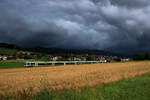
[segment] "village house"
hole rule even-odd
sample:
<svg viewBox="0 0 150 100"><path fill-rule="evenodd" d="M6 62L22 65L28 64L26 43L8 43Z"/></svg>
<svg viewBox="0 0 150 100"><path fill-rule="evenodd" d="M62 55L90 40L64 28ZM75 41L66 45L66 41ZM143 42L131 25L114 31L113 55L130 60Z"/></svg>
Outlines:
<svg viewBox="0 0 150 100"><path fill-rule="evenodd" d="M74 56L74 61L81 61L81 58L75 57Z"/></svg>
<svg viewBox="0 0 150 100"><path fill-rule="evenodd" d="M81 59L82 61L86 61L88 59L86 57L82 57Z"/></svg>
<svg viewBox="0 0 150 100"><path fill-rule="evenodd" d="M9 58L6 56L0 56L0 60L7 60Z"/></svg>
<svg viewBox="0 0 150 100"><path fill-rule="evenodd" d="M61 56L55 56L57 57L52 57L52 59L53 61L62 60L63 57Z"/></svg>
<svg viewBox="0 0 150 100"><path fill-rule="evenodd" d="M121 59L122 62L126 62L130 61L130 58L125 58Z"/></svg>

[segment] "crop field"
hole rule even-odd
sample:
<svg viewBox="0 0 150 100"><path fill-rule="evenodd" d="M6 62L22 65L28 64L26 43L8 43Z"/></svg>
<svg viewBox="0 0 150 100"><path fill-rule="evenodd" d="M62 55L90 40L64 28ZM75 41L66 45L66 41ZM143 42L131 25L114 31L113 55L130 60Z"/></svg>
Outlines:
<svg viewBox="0 0 150 100"><path fill-rule="evenodd" d="M150 62L148 61L145 61L141 62L136 62L116 63L97 64L83 65L64 66L54 67L45 67L29 68L25 68L5 69L0 69L0 96L8 96L13 97L14 95L23 96L31 96L36 94L43 90L45 86L49 89L53 91L62 90L69 90L73 89L78 90L82 90L84 86L85 87L92 87L96 86L103 85L117 81L127 78L131 78L136 76L140 76L146 73L150 72Z"/></svg>

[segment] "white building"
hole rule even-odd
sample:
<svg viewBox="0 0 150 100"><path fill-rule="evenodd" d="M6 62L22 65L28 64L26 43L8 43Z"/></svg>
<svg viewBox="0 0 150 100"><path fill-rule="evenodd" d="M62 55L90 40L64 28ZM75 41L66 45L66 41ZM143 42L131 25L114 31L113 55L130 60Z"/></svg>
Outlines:
<svg viewBox="0 0 150 100"><path fill-rule="evenodd" d="M9 59L5 56L0 56L0 60L6 60Z"/></svg>
<svg viewBox="0 0 150 100"><path fill-rule="evenodd" d="M121 59L122 62L127 62L131 60L128 58L126 59Z"/></svg>

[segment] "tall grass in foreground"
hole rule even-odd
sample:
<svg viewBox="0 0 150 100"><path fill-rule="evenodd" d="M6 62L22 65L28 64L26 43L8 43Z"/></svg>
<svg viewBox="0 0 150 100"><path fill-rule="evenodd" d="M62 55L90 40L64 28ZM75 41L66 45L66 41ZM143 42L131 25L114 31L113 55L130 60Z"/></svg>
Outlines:
<svg viewBox="0 0 150 100"><path fill-rule="evenodd" d="M123 80L116 83L112 83L108 85L101 87L90 88L86 88L81 91L64 91L50 92L50 91L46 89L37 95L36 97L32 98L32 100L150 100L150 74L148 74L143 76L135 78Z"/></svg>

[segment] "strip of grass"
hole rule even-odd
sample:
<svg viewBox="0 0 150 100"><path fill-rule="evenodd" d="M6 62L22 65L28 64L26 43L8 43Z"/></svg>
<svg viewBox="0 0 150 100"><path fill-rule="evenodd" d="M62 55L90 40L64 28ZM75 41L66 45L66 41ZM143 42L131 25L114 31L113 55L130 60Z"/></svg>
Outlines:
<svg viewBox="0 0 150 100"><path fill-rule="evenodd" d="M1 61L0 64L0 69L9 68L23 68L24 66L24 62L5 62Z"/></svg>
<svg viewBox="0 0 150 100"><path fill-rule="evenodd" d="M33 100L150 100L150 74L149 74L139 77L130 79L126 79L115 83L112 83L108 85L101 87L103 86L92 88L84 88L82 92L76 91L63 91L51 92L47 90L46 90L42 92L32 99Z"/></svg>

